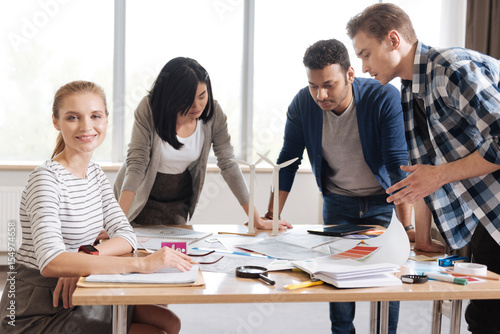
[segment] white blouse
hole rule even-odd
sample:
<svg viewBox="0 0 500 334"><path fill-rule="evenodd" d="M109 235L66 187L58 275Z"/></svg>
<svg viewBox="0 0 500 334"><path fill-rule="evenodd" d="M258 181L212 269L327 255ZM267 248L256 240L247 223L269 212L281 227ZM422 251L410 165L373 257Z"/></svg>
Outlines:
<svg viewBox="0 0 500 334"><path fill-rule="evenodd" d="M204 140L203 126L201 125L202 120L197 120L197 125L193 134L186 138L176 137L184 145L178 150L174 149L170 144L165 141L162 142L162 154L158 170L158 172L169 174L179 174L184 172L192 162L197 160L200 157Z"/></svg>

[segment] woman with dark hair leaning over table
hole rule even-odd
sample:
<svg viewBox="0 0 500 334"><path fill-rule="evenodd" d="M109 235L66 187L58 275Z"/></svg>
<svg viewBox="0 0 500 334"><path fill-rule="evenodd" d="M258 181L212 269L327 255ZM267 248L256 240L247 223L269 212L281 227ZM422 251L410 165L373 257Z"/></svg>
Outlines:
<svg viewBox="0 0 500 334"><path fill-rule="evenodd" d="M217 164L225 181L247 214L249 209L249 195L246 184L234 155L227 126L226 116L217 102L213 99L210 77L204 68L193 58L179 57L169 61L161 71L148 95L143 98L135 112L135 120L126 160L119 172L114 184L114 193L121 207L131 222L141 225L184 225L192 216L200 196L205 179L210 149L212 146L217 160ZM272 221L260 218L256 208L250 208L255 211L255 228L272 229ZM292 226L288 223L280 220L280 229Z"/></svg>
<svg viewBox="0 0 500 334"><path fill-rule="evenodd" d="M55 95L53 106L53 125L60 131L56 148L52 157L32 172L23 193L20 208L23 241L17 254L14 272L15 295L10 289L4 289L0 307L1 320L0 333L111 333L112 315L111 306L72 306L72 295L79 277L91 274L151 273L166 267L173 267L185 272L191 268L190 257L166 247L147 257L119 257L136 249L136 237L127 219L114 197L106 176L98 165L90 160L93 152L104 140L108 123L108 114L104 93L100 87L93 83L85 81L75 81L62 86ZM179 333L181 321L166 307L154 305L129 306L129 333ZM93 242L103 228L111 239L94 247Z"/></svg>

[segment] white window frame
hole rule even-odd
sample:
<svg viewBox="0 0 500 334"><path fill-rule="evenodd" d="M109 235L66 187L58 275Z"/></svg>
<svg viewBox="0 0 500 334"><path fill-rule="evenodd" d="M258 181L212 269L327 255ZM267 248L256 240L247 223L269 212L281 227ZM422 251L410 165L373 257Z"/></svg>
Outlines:
<svg viewBox="0 0 500 334"><path fill-rule="evenodd" d="M125 123L125 55L126 25L126 0L115 0L114 17L114 51L113 84L113 117L112 156L112 163L122 163L126 156ZM255 14L255 0L244 0L244 20L242 86L242 109L240 133L240 158L246 160L252 156L253 139L253 107L254 85L253 75L254 69L254 42ZM448 28L442 29L441 38L442 46L463 46L465 39L465 12L467 0L442 0L443 12L451 14L444 18L443 24Z"/></svg>

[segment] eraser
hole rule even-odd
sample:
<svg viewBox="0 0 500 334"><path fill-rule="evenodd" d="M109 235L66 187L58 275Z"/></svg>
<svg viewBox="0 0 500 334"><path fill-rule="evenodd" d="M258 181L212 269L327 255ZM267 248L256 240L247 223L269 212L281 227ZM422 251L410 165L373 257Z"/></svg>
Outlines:
<svg viewBox="0 0 500 334"><path fill-rule="evenodd" d="M187 243L185 242L162 242L161 245L162 249L163 247L167 247L178 251L185 254L187 253Z"/></svg>

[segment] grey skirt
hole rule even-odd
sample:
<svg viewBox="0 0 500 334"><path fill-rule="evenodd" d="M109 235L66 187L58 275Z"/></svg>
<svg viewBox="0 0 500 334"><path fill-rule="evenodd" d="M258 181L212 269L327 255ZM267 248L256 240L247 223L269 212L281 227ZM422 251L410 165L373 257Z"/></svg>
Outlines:
<svg viewBox="0 0 500 334"><path fill-rule="evenodd" d="M58 278L47 278L42 276L39 271L17 263L15 272L8 276L0 304L0 313L1 317L0 332L9 334L26 333L95 334L99 333L108 334L112 332L112 306L76 306L67 309L63 308L62 298L59 302L59 307L54 307L52 301L55 288L57 284ZM130 328L134 307L128 306L128 328Z"/></svg>
<svg viewBox="0 0 500 334"><path fill-rule="evenodd" d="M192 179L189 170L179 174L171 174L157 173L154 184L151 191L146 205L134 220L133 223L141 225L181 225L186 224L190 208L191 198L193 194L192 186Z"/></svg>

